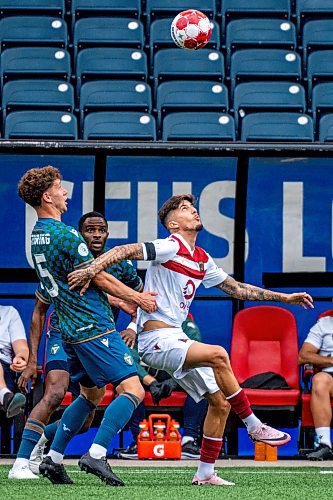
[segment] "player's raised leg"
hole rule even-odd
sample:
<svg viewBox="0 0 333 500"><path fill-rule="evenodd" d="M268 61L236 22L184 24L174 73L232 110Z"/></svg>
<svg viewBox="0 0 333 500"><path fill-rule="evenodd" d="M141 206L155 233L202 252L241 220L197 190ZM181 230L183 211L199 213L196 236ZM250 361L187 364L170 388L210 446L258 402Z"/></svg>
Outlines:
<svg viewBox="0 0 333 500"><path fill-rule="evenodd" d="M225 349L220 346L194 342L188 349L183 369L188 369L203 366L208 366L212 368L214 373L217 384L225 396L233 411L241 418L247 429L250 438L254 441L258 441L263 442L272 446L280 446L286 444L291 439L289 434L282 432L262 423L253 413L248 399L243 389L241 389L235 377L230 364L229 356Z"/></svg>

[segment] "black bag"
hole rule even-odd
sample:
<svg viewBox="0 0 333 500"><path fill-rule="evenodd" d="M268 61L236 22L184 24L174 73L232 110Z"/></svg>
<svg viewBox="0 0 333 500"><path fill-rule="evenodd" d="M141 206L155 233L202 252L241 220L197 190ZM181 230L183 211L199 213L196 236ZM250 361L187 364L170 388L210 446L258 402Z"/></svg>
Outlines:
<svg viewBox="0 0 333 500"><path fill-rule="evenodd" d="M264 372L266 373L261 373L250 377L240 384L241 388L262 389L292 389L288 385L285 379L279 374L272 372Z"/></svg>

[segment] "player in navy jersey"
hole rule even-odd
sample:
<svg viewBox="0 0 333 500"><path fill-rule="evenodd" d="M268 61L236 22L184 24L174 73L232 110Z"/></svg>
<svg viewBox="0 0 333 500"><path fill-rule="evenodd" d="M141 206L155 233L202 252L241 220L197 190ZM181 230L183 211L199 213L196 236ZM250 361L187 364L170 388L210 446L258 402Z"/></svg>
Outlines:
<svg viewBox="0 0 333 500"><path fill-rule="evenodd" d="M30 417L47 424L51 415L59 406L69 386L69 371L66 353L63 346L59 322L57 314L53 312L47 334L45 364L45 392L41 401L34 408ZM34 320L29 337L30 354L28 366L19 379L19 385L24 392L28 382L32 377L32 388L37 374L37 354L46 314L51 302L46 290L40 284L36 292L36 302L33 315ZM105 245L109 234L105 217L97 212L90 212L83 215L79 220L78 227L94 257L98 256L105 251ZM39 466L43 458L43 453L47 442L52 440L59 424L59 420L46 426L42 435L31 453L29 462L30 472L26 465L22 468L16 467L11 475L11 479L35 479L32 474L39 474ZM143 285L141 278L137 275L136 270L130 261L123 261L105 270L131 288L137 291L142 291ZM108 296L115 322L119 314L119 306L126 307L125 312L133 312L129 306L119 299ZM92 410L80 431L82 433L88 431L96 411ZM76 384L71 383L69 389L77 397L80 391ZM18 458L24 458L28 453L24 446L18 452ZM100 391L98 396L103 397L105 391ZM30 444L34 442L30 436ZM134 316L131 321L136 321Z"/></svg>
<svg viewBox="0 0 333 500"><path fill-rule="evenodd" d="M146 243L140 243L119 246L99 257L84 270L71 273L68 278L71 288L83 285L82 294L93 277L104 268L121 259L127 258L150 261L146 274L145 287L153 287L158 292L157 301L157 310L151 313L139 312L138 317L139 343L138 350L144 364L167 371L185 391L189 393L196 402L206 397L208 401L208 410L204 424L200 463L191 484L198 485L213 485L220 486L233 484L218 477L214 471L214 464L220 453L225 425L230 406L243 421L252 440L259 441L275 446L283 445L290 440L290 436L264 424L253 414L248 400L244 392L240 387L233 373L227 352L221 346L192 341L181 331L181 325L186 316L198 286L203 283L205 287L215 287L235 298L243 300L267 300L299 305L304 308L313 307L311 296L305 292L289 294L285 294L262 289L252 285L238 282L223 271L204 250L196 245L196 239L203 226L194 204L194 198L191 194L174 196L165 202L159 212L160 221L171 234L168 238Z"/></svg>
<svg viewBox="0 0 333 500"><path fill-rule="evenodd" d="M38 218L31 236L31 248L34 265L41 283L48 293L57 314L68 360L70 373L73 380L79 382L85 393L80 395L64 412L49 452L40 467L40 472L53 482L72 483L62 464L64 451L71 438L79 431L91 410L95 408L98 390L108 383L112 383L120 395L106 409L103 420L90 449L79 461L81 469L94 474L112 486L125 484L113 473L106 460L106 452L111 439L119 432L129 419L134 409L144 396L144 391L139 381L130 352L114 327L114 320L106 295L100 288L112 295L138 305L151 312L157 307L152 293L139 293L127 287L107 273L102 274L100 279L95 280L84 299L79 293L70 291L65 274L74 269L79 269L93 261L93 257L81 235L73 228L62 223L61 216L67 209L67 191L61 186L61 176L59 170L50 166L29 170L21 179L19 185L19 196L36 210ZM31 435L40 437L44 429L44 424L36 419L28 419L25 429L25 441L28 442ZM29 459L21 458L21 464Z"/></svg>

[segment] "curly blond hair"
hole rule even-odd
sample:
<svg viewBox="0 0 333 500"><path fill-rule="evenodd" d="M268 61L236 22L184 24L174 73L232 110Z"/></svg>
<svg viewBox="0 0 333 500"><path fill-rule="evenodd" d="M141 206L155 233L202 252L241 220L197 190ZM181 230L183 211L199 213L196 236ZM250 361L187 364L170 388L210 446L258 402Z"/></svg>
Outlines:
<svg viewBox="0 0 333 500"><path fill-rule="evenodd" d="M62 178L59 170L52 166L46 166L41 168L32 168L25 173L20 180L18 186L18 194L25 202L35 208L40 207L43 193L50 188L55 180Z"/></svg>

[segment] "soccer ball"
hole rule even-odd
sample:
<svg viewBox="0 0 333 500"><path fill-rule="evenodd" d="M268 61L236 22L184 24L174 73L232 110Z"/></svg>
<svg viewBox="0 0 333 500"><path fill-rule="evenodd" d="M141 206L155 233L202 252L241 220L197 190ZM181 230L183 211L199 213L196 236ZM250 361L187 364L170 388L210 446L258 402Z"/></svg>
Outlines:
<svg viewBox="0 0 333 500"><path fill-rule="evenodd" d="M210 22L206 15L199 11L191 9L180 13L173 19L171 26L171 36L176 45L181 48L191 50L197 50L205 46L211 37L212 29Z"/></svg>

